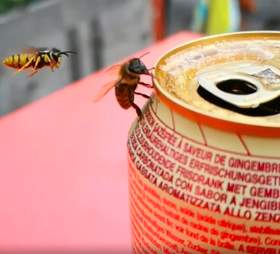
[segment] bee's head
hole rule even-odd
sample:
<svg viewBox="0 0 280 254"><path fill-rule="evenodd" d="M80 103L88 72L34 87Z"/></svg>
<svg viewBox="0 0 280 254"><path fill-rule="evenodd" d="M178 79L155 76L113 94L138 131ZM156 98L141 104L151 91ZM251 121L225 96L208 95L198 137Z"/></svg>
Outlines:
<svg viewBox="0 0 280 254"><path fill-rule="evenodd" d="M130 60L129 59L128 67L129 71L130 71L137 74L145 74L149 75L150 74L149 71L142 61L141 62L140 58L134 58Z"/></svg>

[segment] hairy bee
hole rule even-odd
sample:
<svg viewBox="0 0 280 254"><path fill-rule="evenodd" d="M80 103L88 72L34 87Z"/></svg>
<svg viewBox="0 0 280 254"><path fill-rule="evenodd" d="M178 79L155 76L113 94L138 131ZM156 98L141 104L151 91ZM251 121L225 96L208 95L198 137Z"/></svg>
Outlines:
<svg viewBox="0 0 280 254"><path fill-rule="evenodd" d="M55 68L59 68L59 67L61 63L61 56L64 55L69 56L69 54L72 54L76 52L70 51L62 51L58 49L54 48L51 49L47 48L28 48L25 52L17 54L14 54L5 58L2 63L7 66L12 68L17 69L17 72L20 72L26 69L32 69L32 73L29 75L32 76L38 72L41 68L49 66L53 72Z"/></svg>
<svg viewBox="0 0 280 254"><path fill-rule="evenodd" d="M154 86L140 81L140 75L147 75L151 76L151 74L140 58L147 54L146 52L145 54L138 58L133 58L120 65L115 65L110 68L110 70L117 69L119 78L115 81L112 81L103 86L97 95L94 100L97 101L104 96L114 87L115 89L115 95L117 100L119 104L123 109L127 109L131 107L135 109L137 114L140 119L142 118L142 112L140 108L134 103L134 94L142 96L146 98L151 98L148 95L135 91L138 85L139 84L149 88L151 88Z"/></svg>

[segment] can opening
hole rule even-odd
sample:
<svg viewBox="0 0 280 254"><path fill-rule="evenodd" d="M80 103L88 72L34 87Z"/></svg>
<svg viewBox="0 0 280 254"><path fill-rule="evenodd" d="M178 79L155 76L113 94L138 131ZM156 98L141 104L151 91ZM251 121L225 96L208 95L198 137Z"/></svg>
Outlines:
<svg viewBox="0 0 280 254"><path fill-rule="evenodd" d="M238 79L231 79L227 80L217 83L217 87L221 90L228 93L242 95L246 95L254 93L257 91L257 87L251 83L247 81Z"/></svg>
<svg viewBox="0 0 280 254"><path fill-rule="evenodd" d="M280 113L280 96L268 102L262 103L258 107L252 108L242 108L225 101L211 93L201 86L199 86L197 90L198 94L204 99L209 102L214 104L217 106L234 111L235 112L250 116L266 116L275 115ZM234 94L240 94L241 96L246 95L253 93L257 91L257 87L250 83L246 81L240 80L236 80L232 79L234 80L229 80L218 83L217 87L223 91Z"/></svg>

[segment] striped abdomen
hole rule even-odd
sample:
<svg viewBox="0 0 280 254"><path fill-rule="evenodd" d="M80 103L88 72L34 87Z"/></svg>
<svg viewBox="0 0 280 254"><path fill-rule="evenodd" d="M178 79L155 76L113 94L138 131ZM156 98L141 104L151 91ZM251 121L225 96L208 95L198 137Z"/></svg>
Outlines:
<svg viewBox="0 0 280 254"><path fill-rule="evenodd" d="M7 66L18 69L19 68L23 67L26 64L34 57L34 54L15 54L7 57L3 60L3 64L5 64ZM32 61L28 67L27 65L27 68L33 65L34 65L35 61Z"/></svg>
<svg viewBox="0 0 280 254"><path fill-rule="evenodd" d="M115 93L117 100L119 104L122 108L127 109L130 107L131 107L131 103L133 103L134 99L134 92L137 86L137 84L135 85L129 85L124 83L120 83L115 86Z"/></svg>

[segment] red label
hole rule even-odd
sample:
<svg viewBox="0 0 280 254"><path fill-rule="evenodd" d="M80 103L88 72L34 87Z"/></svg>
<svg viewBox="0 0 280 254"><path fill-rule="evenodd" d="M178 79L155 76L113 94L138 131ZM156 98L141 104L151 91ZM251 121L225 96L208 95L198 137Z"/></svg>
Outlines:
<svg viewBox="0 0 280 254"><path fill-rule="evenodd" d="M280 254L280 161L276 159L244 155L221 150L201 144L181 135L163 124L156 116L150 106L145 114L145 120L140 122L131 135L128 143L130 162L130 198L134 252L139 253L189 253L271 253Z"/></svg>

